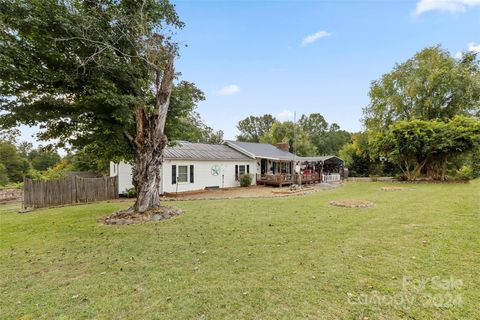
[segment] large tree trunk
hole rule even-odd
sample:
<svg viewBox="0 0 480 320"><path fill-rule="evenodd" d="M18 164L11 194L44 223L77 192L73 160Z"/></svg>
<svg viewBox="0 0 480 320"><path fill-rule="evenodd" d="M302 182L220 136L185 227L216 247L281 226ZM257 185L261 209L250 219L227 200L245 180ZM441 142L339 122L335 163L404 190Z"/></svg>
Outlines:
<svg viewBox="0 0 480 320"><path fill-rule="evenodd" d="M137 198L133 209L137 212L143 213L149 210L157 208L160 206L161 178L161 167L163 160L163 151L167 142L166 136L162 135L158 144L138 151L134 174L134 182L137 193Z"/></svg>
<svg viewBox="0 0 480 320"><path fill-rule="evenodd" d="M137 107L135 111L136 131L135 139L131 139L136 153L136 162L133 179L137 194L137 199L133 207L136 212L143 213L149 210L155 209L160 206L161 167L163 160L163 151L167 143L167 138L164 134L165 122L170 102L170 96L173 86L174 73L173 54L162 68L155 69L155 73L156 79L155 83L156 87L155 104L154 108L147 106L143 106Z"/></svg>
<svg viewBox="0 0 480 320"><path fill-rule="evenodd" d="M438 156L436 157L431 159L427 164L427 176L433 179L434 180L439 180L443 181L446 180L447 161L447 156Z"/></svg>
<svg viewBox="0 0 480 320"><path fill-rule="evenodd" d="M412 181L416 180L427 162L427 159L419 160L421 159L410 159L406 156L403 156L399 166L403 173L405 177L408 181Z"/></svg>

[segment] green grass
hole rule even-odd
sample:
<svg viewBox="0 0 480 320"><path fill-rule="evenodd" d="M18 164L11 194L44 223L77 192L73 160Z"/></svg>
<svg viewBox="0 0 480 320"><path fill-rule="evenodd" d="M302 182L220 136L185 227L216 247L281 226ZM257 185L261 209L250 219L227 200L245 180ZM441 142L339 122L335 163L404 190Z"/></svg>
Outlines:
<svg viewBox="0 0 480 320"><path fill-rule="evenodd" d="M127 207L129 203L105 203L40 210L26 214L17 214L11 208L0 211L0 319L78 319L290 319L294 318L327 319L480 319L480 180L468 184L436 185L406 185L411 190L386 192L379 189L388 183L349 183L337 189L304 196L270 199L195 201L169 203L184 208L185 215L158 223L124 226L105 226L98 223L98 219L116 210ZM461 285L450 291L428 283L425 290L417 291L410 285L403 289L402 282L404 276L419 281L432 278L461 280ZM374 202L376 207L367 209L352 209L332 207L327 202L342 199L364 199ZM372 296L387 296L385 302L364 304L352 303L362 294ZM401 305L392 305L387 298L398 294L415 300ZM440 298L455 304L437 304ZM449 294L462 299L452 301Z"/></svg>

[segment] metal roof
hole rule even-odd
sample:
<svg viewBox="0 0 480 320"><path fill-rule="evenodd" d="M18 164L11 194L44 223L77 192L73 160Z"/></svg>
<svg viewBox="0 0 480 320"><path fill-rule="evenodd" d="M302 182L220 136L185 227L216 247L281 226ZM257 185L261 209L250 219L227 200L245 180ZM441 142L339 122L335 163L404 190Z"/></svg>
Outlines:
<svg viewBox="0 0 480 320"><path fill-rule="evenodd" d="M247 154L253 157L258 158L265 158L275 160L293 160L295 154L288 152L282 151L275 146L268 144L256 143L235 141L229 140L225 140L226 144L239 151Z"/></svg>
<svg viewBox="0 0 480 320"><path fill-rule="evenodd" d="M164 159L182 159L205 160L251 160L252 158L226 145L216 144L193 143L182 141L178 141L176 145L172 146L166 147L164 151Z"/></svg>

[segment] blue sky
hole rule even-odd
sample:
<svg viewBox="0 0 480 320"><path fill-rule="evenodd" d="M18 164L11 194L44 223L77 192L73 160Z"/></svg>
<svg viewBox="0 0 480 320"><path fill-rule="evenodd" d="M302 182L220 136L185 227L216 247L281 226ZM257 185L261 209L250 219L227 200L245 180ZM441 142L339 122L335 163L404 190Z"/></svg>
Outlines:
<svg viewBox="0 0 480 320"><path fill-rule="evenodd" d="M235 139L237 122L249 115L273 114L282 120L291 119L294 110L298 115L318 112L325 116L328 122L335 122L348 131L357 131L361 129L362 108L368 104L368 92L371 81L390 71L396 62L402 62L424 47L440 44L454 55L467 49L480 50L480 0L469 0L369 1L210 1L176 0L177 11L187 27L177 33L178 41L189 46L182 49L176 68L182 74L181 78L195 83L206 95L206 101L199 104L198 110L205 122L216 130L223 130L227 139ZM36 129L23 128L22 140L33 140L29 137Z"/></svg>
<svg viewBox="0 0 480 320"><path fill-rule="evenodd" d="M226 138L234 138L236 134L236 123L247 116L268 113L279 116L282 120L290 118L294 110L297 114L319 112L330 122L336 122L347 130L356 131L361 129L362 108L369 103L368 92L371 81L390 71L396 62L404 61L426 46L441 44L454 55L480 43L480 1L472 0L438 1L219 1L175 1L179 15L187 26L177 34L179 41L188 45L181 53L177 68L182 74L182 78L196 83L206 94L206 100L200 104L198 110L207 124L218 130L224 130ZM310 38L311 43L301 45L306 37L316 34Z"/></svg>

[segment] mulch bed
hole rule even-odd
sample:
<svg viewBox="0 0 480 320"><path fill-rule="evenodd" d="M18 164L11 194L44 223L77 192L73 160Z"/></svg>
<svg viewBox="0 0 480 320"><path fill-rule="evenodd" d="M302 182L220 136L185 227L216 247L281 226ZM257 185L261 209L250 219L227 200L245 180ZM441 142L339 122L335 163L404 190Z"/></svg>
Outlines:
<svg viewBox="0 0 480 320"><path fill-rule="evenodd" d="M169 206L162 206L159 208L142 214L132 211L134 210L121 211L117 212L102 219L102 222L107 225L120 225L141 224L149 222L156 222L168 219L183 214L183 212L181 209Z"/></svg>
<svg viewBox="0 0 480 320"><path fill-rule="evenodd" d="M286 189L285 188L277 190L272 190L271 192L275 194L291 194L306 193L311 192L316 190L312 187L303 187L302 185L302 187Z"/></svg>
<svg viewBox="0 0 480 320"><path fill-rule="evenodd" d="M349 208L369 208L375 206L372 202L364 200L340 200L338 201L330 201L329 204L335 206Z"/></svg>

